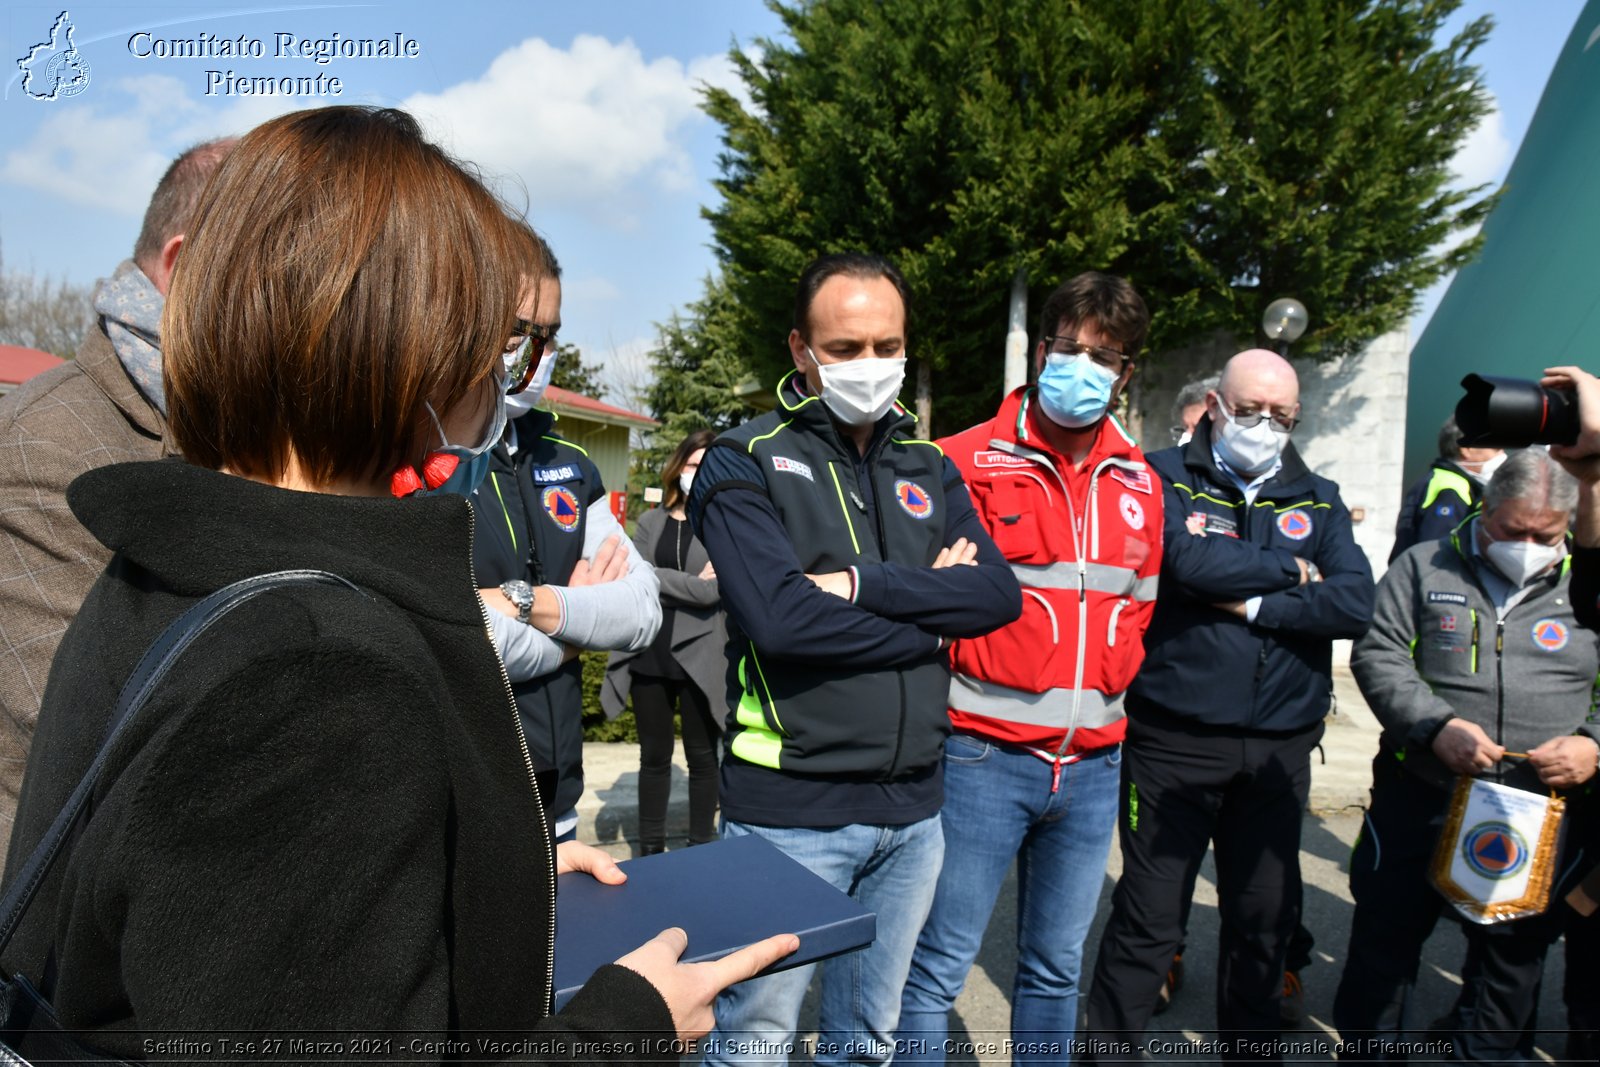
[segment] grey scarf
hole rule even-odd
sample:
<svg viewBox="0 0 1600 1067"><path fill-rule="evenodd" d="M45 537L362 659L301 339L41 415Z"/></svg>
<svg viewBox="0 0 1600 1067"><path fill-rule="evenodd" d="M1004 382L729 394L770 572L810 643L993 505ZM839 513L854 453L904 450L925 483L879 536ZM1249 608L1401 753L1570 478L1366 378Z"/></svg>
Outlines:
<svg viewBox="0 0 1600 1067"><path fill-rule="evenodd" d="M123 367L140 392L165 417L167 413L162 378L162 357L160 349L160 327L165 298L130 258L119 264L112 276L99 282L93 296L93 307Z"/></svg>

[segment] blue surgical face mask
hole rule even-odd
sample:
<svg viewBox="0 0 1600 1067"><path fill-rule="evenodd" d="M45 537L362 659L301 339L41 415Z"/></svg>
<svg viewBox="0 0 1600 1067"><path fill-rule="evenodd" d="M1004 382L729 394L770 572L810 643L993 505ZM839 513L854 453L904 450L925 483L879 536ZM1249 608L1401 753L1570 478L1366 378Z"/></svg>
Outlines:
<svg viewBox="0 0 1600 1067"><path fill-rule="evenodd" d="M1039 402L1046 416L1057 425L1072 429L1087 427L1103 418L1109 406L1118 374L1098 364L1086 354L1051 353L1037 383Z"/></svg>
<svg viewBox="0 0 1600 1067"><path fill-rule="evenodd" d="M497 381L495 385L496 404L494 412L480 444L471 448L450 443L435 412L429 404L425 406L439 433L442 444L433 454L455 455L459 461L455 471L437 488L419 490L417 495L434 495L453 493L469 498L487 477L490 461L490 451L504 433L507 420L506 399L503 381Z"/></svg>

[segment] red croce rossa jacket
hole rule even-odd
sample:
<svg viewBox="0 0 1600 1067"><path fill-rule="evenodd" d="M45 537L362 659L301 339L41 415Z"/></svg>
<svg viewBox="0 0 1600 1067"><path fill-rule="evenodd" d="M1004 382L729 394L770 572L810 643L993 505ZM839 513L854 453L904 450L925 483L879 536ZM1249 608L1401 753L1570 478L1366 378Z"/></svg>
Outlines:
<svg viewBox="0 0 1600 1067"><path fill-rule="evenodd" d="M995 419L938 442L964 475L978 514L1023 586L1023 611L1019 620L979 638L958 640L952 647L951 719L955 731L1033 749L1061 765L1090 750L1120 743L1126 732L1122 698L1144 659L1142 639L1152 613L1161 561L1162 487L1137 446L1113 417L1104 418L1090 453L1079 469L1051 449L1035 428L1042 415L1033 387L1022 387L1007 397Z"/></svg>

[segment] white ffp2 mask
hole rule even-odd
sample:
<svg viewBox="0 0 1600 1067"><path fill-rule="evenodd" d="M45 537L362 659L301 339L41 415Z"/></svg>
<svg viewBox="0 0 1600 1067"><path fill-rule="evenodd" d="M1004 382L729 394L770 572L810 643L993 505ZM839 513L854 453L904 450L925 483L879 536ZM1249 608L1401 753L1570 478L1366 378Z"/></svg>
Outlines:
<svg viewBox="0 0 1600 1067"><path fill-rule="evenodd" d="M1523 541L1508 541L1490 540L1485 550L1485 556L1497 571L1520 588L1542 575L1561 560L1566 553L1565 546L1549 546Z"/></svg>

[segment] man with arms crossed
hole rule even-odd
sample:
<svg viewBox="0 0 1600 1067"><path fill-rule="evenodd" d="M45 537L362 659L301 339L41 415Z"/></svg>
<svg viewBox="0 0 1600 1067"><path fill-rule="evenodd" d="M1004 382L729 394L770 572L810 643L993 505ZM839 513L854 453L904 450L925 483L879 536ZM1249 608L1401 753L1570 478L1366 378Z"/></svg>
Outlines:
<svg viewBox="0 0 1600 1067"><path fill-rule="evenodd" d="M1010 1005L1014 1063L1065 1061L1076 1026L1083 943L1092 921L1115 825L1124 719L1123 695L1143 660L1142 638L1154 605L1161 552L1162 490L1137 446L1108 411L1129 379L1150 319L1144 303L1128 281L1091 271L1056 288L1044 304L1036 353L1037 385L1013 391L993 420L939 442L970 484L975 509L1024 588L1023 616L1006 628L954 644L950 712L954 733L945 743L945 862L929 918L921 933L902 1002L901 1057L943 1062L948 1015L978 953L1001 885L1015 858L1019 882L1017 969Z"/></svg>
<svg viewBox="0 0 1600 1067"><path fill-rule="evenodd" d="M1129 692L1119 831L1124 865L1098 955L1088 1005L1088 1029L1119 1048L1137 1048L1182 933L1182 916L1208 845L1215 844L1221 926L1216 989L1218 1031L1229 1048L1223 1059L1279 1060L1266 1046L1280 1031L1285 958L1300 912L1299 835L1311 778L1309 755L1319 740L1330 701L1332 641L1363 634L1372 616L1373 588L1370 567L1354 540L1350 517L1335 484L1310 472L1289 439L1299 415L1298 380L1288 361L1258 348L1232 357L1189 444L1149 456L1164 485L1164 539L1160 594L1146 641L1147 660Z"/></svg>
<svg viewBox="0 0 1600 1067"><path fill-rule="evenodd" d="M869 948L824 962L817 1063L885 1063L891 1058L902 989L915 940L931 901L944 849L938 815L943 798L941 760L950 672L944 651L952 638L975 636L1014 620L1021 609L1018 585L975 514L959 473L934 444L911 437L913 418L896 403L906 360L906 286L896 268L878 256L825 255L801 275L788 348L796 368L779 383L777 409L723 435L707 449L691 491L690 516L716 570L729 617L730 707L721 788L724 837L760 835L877 914L877 939ZM801 967L733 987L717 1001L718 1027L706 1044L707 1063L782 1063L787 1057L813 967Z"/></svg>

